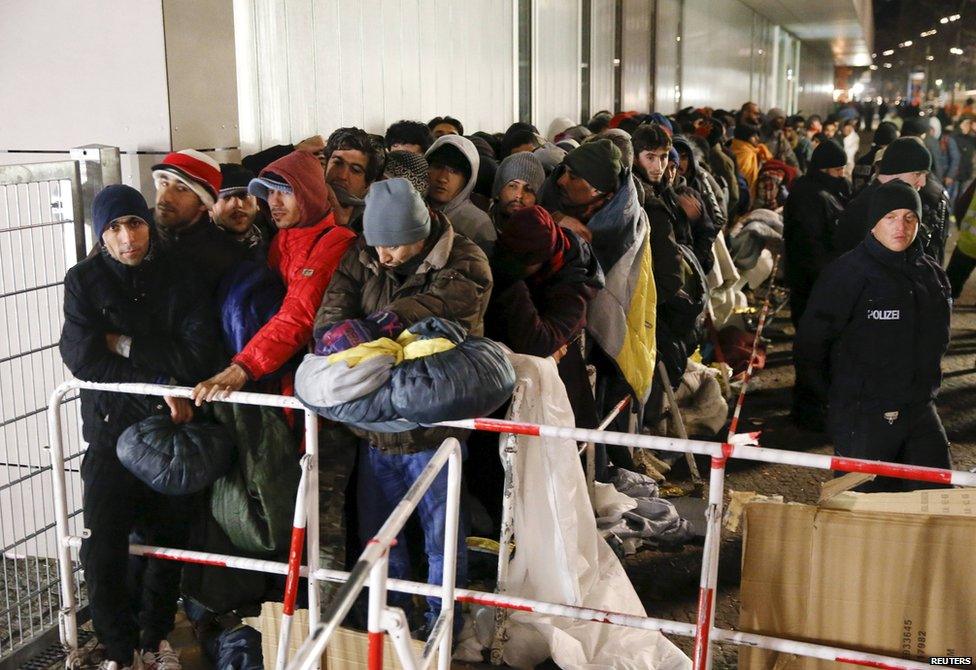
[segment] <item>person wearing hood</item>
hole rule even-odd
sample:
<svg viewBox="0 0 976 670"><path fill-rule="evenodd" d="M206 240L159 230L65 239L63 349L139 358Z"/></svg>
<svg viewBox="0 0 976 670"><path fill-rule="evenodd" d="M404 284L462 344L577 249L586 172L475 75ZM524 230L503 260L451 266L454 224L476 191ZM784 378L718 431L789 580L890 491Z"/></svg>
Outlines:
<svg viewBox="0 0 976 670"><path fill-rule="evenodd" d="M833 142L825 142L818 146L812 156L807 174L797 179L784 207L783 218L785 283L790 290L791 321L797 329L817 279L823 270L833 258L833 230L849 198L849 185L843 173L847 155ZM801 427L822 431L825 425L826 409L815 392L803 386L801 377L797 376L793 392L793 421Z"/></svg>
<svg viewBox="0 0 976 670"><path fill-rule="evenodd" d="M739 172L744 178L750 194L750 203L755 196L755 191L760 168L764 162L772 158L772 154L766 146L760 142L760 131L758 126L739 124L734 128L733 139L730 147Z"/></svg>
<svg viewBox="0 0 976 670"><path fill-rule="evenodd" d="M321 302L315 322L316 354L327 355L385 336L393 338L422 319L433 316L457 322L471 335L481 336L484 331L484 318L492 288L491 270L485 254L474 242L456 233L446 215L429 208L406 180L397 178L375 183L366 198L362 237L346 252ZM465 438L465 432L437 426L396 433L380 433L352 429L364 440L359 449L358 508L360 538L364 546L371 540L447 437ZM418 506L428 562L428 583L439 584L442 578L447 477L442 471ZM410 561L404 537L389 552L390 577L410 579ZM462 508L457 557L457 585L466 584L465 514ZM440 599L430 597L426 614L428 633L440 610ZM409 596L390 594L399 605L410 602ZM459 611L454 623L458 631L462 622Z"/></svg>
<svg viewBox="0 0 976 670"><path fill-rule="evenodd" d="M589 240L605 277L605 286L589 304L587 330L596 346L591 353L591 359L597 367L598 383L597 405L600 410L609 409L626 394L632 395L641 407L648 400L654 375L655 348L656 290L652 270L649 224L647 214L641 206L630 168L622 164L620 150L607 138L585 143L567 155L562 164L547 178L539 199L559 223ZM627 450L610 449L614 463L626 466L630 460Z"/></svg>
<svg viewBox="0 0 976 670"><path fill-rule="evenodd" d="M220 164L222 179L222 186L219 192L219 196L212 209L211 216L214 224L247 249L252 260L263 262L266 257L268 245L273 233L269 228L264 214L258 206L257 199L247 192L248 184L255 177L252 172L239 164Z"/></svg>
<svg viewBox="0 0 976 670"><path fill-rule="evenodd" d="M222 181L220 166L213 158L196 150L188 149L168 154L161 163L153 165L152 172L156 193L153 214L161 246L172 252L173 256L181 259L195 275L205 291L213 295L225 274L249 256L248 250L212 223L209 214L219 197Z"/></svg>
<svg viewBox="0 0 976 670"><path fill-rule="evenodd" d="M874 133L872 145L863 155L856 160L852 174L852 193L856 195L871 182L874 176L878 153L889 145L900 135L896 125L887 121L880 123Z"/></svg>
<svg viewBox="0 0 976 670"><path fill-rule="evenodd" d="M341 257L357 237L349 228L336 225L335 216L328 204L329 191L319 162L311 153L296 151L268 165L249 185L249 193L267 202L278 231L269 250L267 264L284 282L286 292L280 309L251 339L226 369L195 387L193 395L197 405L223 397L275 372L307 346L311 339L313 321L325 290Z"/></svg>
<svg viewBox="0 0 976 670"><path fill-rule="evenodd" d="M924 145L918 138L904 137L895 140L886 148L878 164L878 174L875 179L849 202L839 220L834 235L834 254L839 255L853 249L863 241L873 226L869 213L874 193L884 184L897 180L908 184L918 190L925 186L932 159Z"/></svg>
<svg viewBox="0 0 976 670"><path fill-rule="evenodd" d="M717 230L722 230L727 222L726 212L720 201L721 195L718 191L718 186L711 174L700 164L690 141L682 135L677 135L673 137L673 145L678 154L677 175L683 178L688 187L695 190L700 196L710 223Z"/></svg>
<svg viewBox="0 0 976 670"><path fill-rule="evenodd" d="M470 196L475 186L475 178L480 168L480 158L474 144L462 135L447 134L437 138L426 153L429 169L430 186L426 201L435 209L447 217L455 231L476 242L490 257L497 234L488 214L471 202Z"/></svg>
<svg viewBox="0 0 976 670"><path fill-rule="evenodd" d="M544 168L538 158L533 153L521 152L506 157L499 165L492 188L492 202L489 212L497 233L502 230L506 221L520 209L534 207L539 192L545 180Z"/></svg>
<svg viewBox="0 0 976 670"><path fill-rule="evenodd" d="M784 132L787 116L782 109L774 107L769 109L766 115L766 122L761 129L761 141L769 150L773 159L778 160L791 167L799 169L799 163L796 155Z"/></svg>
<svg viewBox="0 0 976 670"><path fill-rule="evenodd" d="M868 215L874 226L857 247L825 268L814 288L795 341L796 367L807 383L828 405L828 427L838 456L940 468L951 468L947 438L934 403L942 381L941 362L949 343L951 306L949 283L941 267L924 253L917 237L922 204L915 188L896 179L883 184L873 192ZM880 477L858 489L870 491L901 491L938 486L933 484Z"/></svg>
<svg viewBox="0 0 976 670"><path fill-rule="evenodd" d="M714 263L712 246L719 231L713 224L701 195L678 174L679 154L672 144L673 140L663 127L658 124L646 124L638 128L633 138L634 150L634 175L659 202L654 204L662 207L673 228L675 241L691 249L705 273L710 271ZM656 223L658 219L654 217L652 222Z"/></svg>
<svg viewBox="0 0 976 670"><path fill-rule="evenodd" d="M217 334L209 296L179 261L162 248L153 225L153 216L141 194L127 185L111 185L100 191L92 203L93 233L98 243L96 251L65 274L64 322L58 347L66 367L80 380L107 383L157 383L191 385L210 374ZM83 522L88 532L80 551L94 628L106 655L105 668L142 667L143 662L161 665L151 667L179 668L178 659L165 638L173 630L182 568L176 562L148 560L137 593L130 593L127 578L129 533L137 528L148 543L177 548L186 546L195 498L157 494L121 464L116 454L117 439L127 427L155 414L166 413L176 423L186 423L194 417L192 407L186 399L81 390L82 437L89 445L81 465Z"/></svg>

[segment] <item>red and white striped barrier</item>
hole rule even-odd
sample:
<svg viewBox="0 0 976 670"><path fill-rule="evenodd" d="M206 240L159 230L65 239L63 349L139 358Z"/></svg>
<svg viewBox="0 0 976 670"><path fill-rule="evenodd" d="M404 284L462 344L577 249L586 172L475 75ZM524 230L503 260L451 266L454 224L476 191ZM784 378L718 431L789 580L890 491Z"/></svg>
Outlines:
<svg viewBox="0 0 976 670"><path fill-rule="evenodd" d="M385 578L385 556L400 527L419 499L413 487L365 550L351 573L318 568L317 418L293 398L253 393L232 393L223 401L298 409L306 412L306 452L308 456L305 498L308 566L297 565L292 552L287 563L134 544L129 553L152 558L308 577L310 633L300 656L289 668L315 668L329 637L351 608L353 599L372 574L377 592L388 589L442 598L442 612L421 663L430 663L433 642L439 644L441 668L450 658L450 625L455 601L658 631L668 634L696 637L694 664L696 670L711 667L711 642L724 642L879 668L928 668L926 663L815 644L714 628L714 582L708 578L717 569L721 509L725 464L731 458L885 476L954 485L976 486L976 473L767 449L755 445L756 435L730 434L727 442L721 443L532 424L492 419L475 419L437 424L492 432L555 438L707 455L712 457L706 544L697 621L693 624L526 599L508 595L453 588L454 560L449 554L456 541L445 546L445 585L439 586ZM49 417L62 597L62 641L70 651L68 664L79 659L71 549L81 547L81 537L69 535L59 406L65 393L76 388L154 395L189 397L191 389L144 384L102 384L68 381L52 394ZM399 656L412 668L417 659L406 660L411 652L402 616L385 606L371 625L371 669L382 660L381 644L384 630L390 633ZM323 625L318 624L318 581L345 582L346 599L336 596ZM432 460L430 479L450 459L449 480L460 473L460 453L455 443L442 445L436 465ZM428 486L423 474L415 485ZM456 515L453 532L449 523L446 534L456 533ZM296 510L295 529L302 527Z"/></svg>

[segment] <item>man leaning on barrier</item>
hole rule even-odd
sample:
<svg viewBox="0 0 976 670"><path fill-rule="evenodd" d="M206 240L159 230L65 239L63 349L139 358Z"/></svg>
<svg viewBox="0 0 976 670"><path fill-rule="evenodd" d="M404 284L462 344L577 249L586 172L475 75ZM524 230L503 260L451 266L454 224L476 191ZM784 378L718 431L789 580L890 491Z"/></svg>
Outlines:
<svg viewBox="0 0 976 670"><path fill-rule="evenodd" d="M111 185L98 194L93 203L93 229L98 251L70 269L65 278L65 320L59 345L65 365L80 380L97 382L175 383L191 385L208 376L217 338L208 296L193 285L176 259L170 259L160 247L150 211L140 192L125 185ZM194 417L191 404L185 399L164 397L165 406L154 396L82 390L81 399L84 438L89 445L82 464L84 523L91 535L82 543L81 554L94 628L107 656L101 668L138 668L179 669L179 660L165 639L175 623L181 564L150 559L143 575L139 594L130 594L126 578L129 534L137 527L149 543L178 548L186 541L193 505L190 496L166 496L155 492L123 467L116 455L116 443L123 430L165 408L175 423L186 423Z"/></svg>

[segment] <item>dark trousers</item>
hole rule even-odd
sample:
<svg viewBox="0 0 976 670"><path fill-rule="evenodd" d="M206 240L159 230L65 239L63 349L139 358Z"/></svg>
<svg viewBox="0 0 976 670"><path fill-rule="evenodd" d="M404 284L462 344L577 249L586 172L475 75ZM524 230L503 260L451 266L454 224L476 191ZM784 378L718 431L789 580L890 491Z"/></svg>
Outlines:
<svg viewBox="0 0 976 670"><path fill-rule="evenodd" d="M800 370L795 370L795 378L792 402L792 415L795 422L802 426L812 429L823 430L826 413L826 406L815 391L809 386ZM791 318L795 331L799 331L799 323L808 303L811 289L807 286L791 288L789 298L790 304Z"/></svg>
<svg viewBox="0 0 976 670"><path fill-rule="evenodd" d="M864 411L855 403L835 407L832 403L828 420L829 430L833 440L836 455L840 456L940 468L951 468L947 437L934 404L930 402L910 405L899 410L896 417L885 418L885 410ZM944 485L896 478L877 477L872 481L862 485L855 490L866 492L899 492L930 488L944 488Z"/></svg>
<svg viewBox="0 0 976 670"><path fill-rule="evenodd" d="M154 492L122 466L115 454L114 446L92 444L86 454L82 465L84 522L91 535L82 542L80 555L88 591L92 620L98 640L106 646L106 657L123 665L131 665L134 649L155 649L173 628L179 594L181 566L178 562L149 559L139 580L130 575L128 547L130 532L135 530L149 544L175 548L185 548L191 519L197 508L198 496L167 496Z"/></svg>
<svg viewBox="0 0 976 670"><path fill-rule="evenodd" d="M953 251L946 269L946 273L950 282L952 294L954 300L959 298L968 279L973 270L976 269L976 259L969 256L957 248Z"/></svg>

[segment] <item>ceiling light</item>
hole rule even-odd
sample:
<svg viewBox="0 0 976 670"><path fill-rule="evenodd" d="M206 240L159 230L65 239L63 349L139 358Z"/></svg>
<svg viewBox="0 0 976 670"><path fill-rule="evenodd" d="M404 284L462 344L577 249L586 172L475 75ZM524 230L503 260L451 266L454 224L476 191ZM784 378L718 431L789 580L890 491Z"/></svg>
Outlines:
<svg viewBox="0 0 976 670"><path fill-rule="evenodd" d="M869 70L870 70L874 71L878 69L878 66L874 64L873 64L869 66Z"/></svg>
<svg viewBox="0 0 976 670"><path fill-rule="evenodd" d="M935 85L938 86L942 86L943 82L943 80L941 79L936 79L935 81Z"/></svg>
<svg viewBox="0 0 976 670"><path fill-rule="evenodd" d="M927 61L934 61L934 57L935 58L933 55L929 55L925 57Z"/></svg>
<svg viewBox="0 0 976 670"><path fill-rule="evenodd" d="M884 56L889 56L894 54L894 50L892 49L888 49L890 50L886 50L881 54Z"/></svg>
<svg viewBox="0 0 976 670"><path fill-rule="evenodd" d="M940 20L940 24L945 24L949 23L949 18L947 17L942 17Z"/></svg>
<svg viewBox="0 0 976 670"><path fill-rule="evenodd" d="M963 51L961 48L953 47L949 49L949 52L954 55L963 55Z"/></svg>
<svg viewBox="0 0 976 670"><path fill-rule="evenodd" d="M884 63L884 67L887 69L891 69L892 68L892 64L890 63Z"/></svg>
<svg viewBox="0 0 976 670"><path fill-rule="evenodd" d="M931 36L937 34L937 30L936 29L932 29L932 30L925 31L921 33L920 32L920 37L924 37L923 38Z"/></svg>
<svg viewBox="0 0 976 670"><path fill-rule="evenodd" d="M958 14L954 14L956 15L952 15L949 17L949 21L953 22L958 20L962 17Z"/></svg>
<svg viewBox="0 0 976 670"><path fill-rule="evenodd" d="M904 47L909 47L913 45L913 41L912 40L908 40L898 45L901 47L906 48Z"/></svg>

